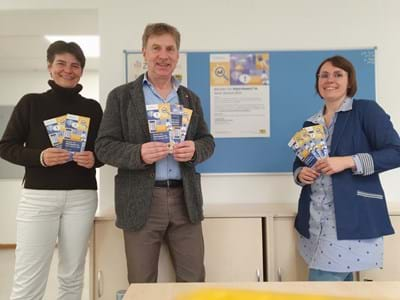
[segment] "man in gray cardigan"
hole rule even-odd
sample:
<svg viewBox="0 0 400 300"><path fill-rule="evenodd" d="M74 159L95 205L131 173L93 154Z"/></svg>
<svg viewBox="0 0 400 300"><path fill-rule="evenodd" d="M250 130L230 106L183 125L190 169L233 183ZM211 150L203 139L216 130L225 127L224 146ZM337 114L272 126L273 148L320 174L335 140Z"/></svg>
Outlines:
<svg viewBox="0 0 400 300"><path fill-rule="evenodd" d="M157 282L158 261L161 245L164 239L168 245L178 281L204 281L205 276L204 265L204 248L201 224L203 217L203 204L200 181L200 174L196 173L195 165L209 158L213 153L215 144L205 122L199 98L190 90L180 85L172 75L179 57L180 34L174 27L164 23L157 23L146 26L142 39L143 45L142 51L149 70L133 82L118 87L110 91L95 147L97 157L102 161L118 168L118 173L115 178L115 192L116 226L123 229L128 270L128 282ZM166 143L151 141L146 112L146 105L160 103L180 104L192 110L192 114L185 141L174 145L172 151Z"/></svg>

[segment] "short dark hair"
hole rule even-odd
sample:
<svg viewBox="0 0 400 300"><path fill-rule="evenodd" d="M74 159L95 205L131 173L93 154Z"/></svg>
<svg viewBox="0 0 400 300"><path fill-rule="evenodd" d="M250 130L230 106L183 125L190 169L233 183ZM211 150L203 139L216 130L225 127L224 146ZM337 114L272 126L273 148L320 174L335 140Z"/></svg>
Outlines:
<svg viewBox="0 0 400 300"><path fill-rule="evenodd" d="M149 37L154 35L159 36L165 34L169 34L174 38L178 51L180 47L180 34L178 30L175 27L165 23L153 23L147 25L142 36L142 45L143 49L146 48Z"/></svg>
<svg viewBox="0 0 400 300"><path fill-rule="evenodd" d="M84 68L86 60L85 56L82 50L78 44L74 42L67 42L60 40L54 42L48 47L47 52L47 61L50 65L51 64L53 63L56 55L59 54L68 53L72 55L78 60L80 64L82 69Z"/></svg>
<svg viewBox="0 0 400 300"><path fill-rule="evenodd" d="M334 66L338 68L342 69L347 72L348 78L348 83L347 96L352 97L356 94L357 90L357 86L356 73L355 69L352 63L348 60L342 56L340 56L336 55L328 58L321 62L321 63L317 69L315 76L316 80L315 83L315 87L316 91L321 98L322 98L318 88L318 82L319 78L318 76L320 72L321 67L326 63L329 62Z"/></svg>

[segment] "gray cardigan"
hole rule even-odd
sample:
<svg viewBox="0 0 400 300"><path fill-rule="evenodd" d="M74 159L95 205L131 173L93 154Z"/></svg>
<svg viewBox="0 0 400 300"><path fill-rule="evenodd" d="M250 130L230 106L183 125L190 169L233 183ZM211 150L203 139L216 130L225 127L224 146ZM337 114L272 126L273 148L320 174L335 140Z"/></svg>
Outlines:
<svg viewBox="0 0 400 300"><path fill-rule="evenodd" d="M95 145L96 156L103 162L118 168L118 173L115 177L115 206L117 218L116 226L123 229L132 230L138 230L143 227L147 220L151 205L155 176L155 164L150 165L144 164L141 158L141 145L150 141L150 137L146 114L145 101L143 91L143 75L134 81L120 86L114 89L109 93L105 110ZM180 86L178 90L178 95L180 103L193 110L189 127L187 132L186 139L195 141L195 157L193 162L180 163L180 167L182 176L185 201L189 218L192 223L199 223L203 218L203 203L200 180L200 174L196 172L195 165L207 159L212 155L215 145L204 119L199 97L187 88Z"/></svg>

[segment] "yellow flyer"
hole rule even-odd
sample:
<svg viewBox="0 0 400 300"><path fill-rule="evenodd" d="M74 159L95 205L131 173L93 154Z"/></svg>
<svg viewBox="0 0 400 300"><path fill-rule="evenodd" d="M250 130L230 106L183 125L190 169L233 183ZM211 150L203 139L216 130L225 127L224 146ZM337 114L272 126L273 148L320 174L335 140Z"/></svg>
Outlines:
<svg viewBox="0 0 400 300"><path fill-rule="evenodd" d="M184 108L183 111L182 121L181 138L181 142L183 142L185 140L187 131L189 126L192 114L192 110L187 108Z"/></svg>
<svg viewBox="0 0 400 300"><path fill-rule="evenodd" d="M71 152L81 152L85 150L88 132L89 130L90 118L88 117L70 114L67 114L65 122L65 130L63 143L62 148Z"/></svg>

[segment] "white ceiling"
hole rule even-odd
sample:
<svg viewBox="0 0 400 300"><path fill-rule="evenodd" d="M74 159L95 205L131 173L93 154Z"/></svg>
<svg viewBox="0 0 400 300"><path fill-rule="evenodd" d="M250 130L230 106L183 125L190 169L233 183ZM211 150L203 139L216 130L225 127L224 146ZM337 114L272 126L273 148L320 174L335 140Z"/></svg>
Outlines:
<svg viewBox="0 0 400 300"><path fill-rule="evenodd" d="M94 35L98 34L97 12L94 10L0 10L0 71L42 71L46 69L46 52L49 42L43 37L46 35ZM86 70L98 70L98 58L87 58Z"/></svg>

